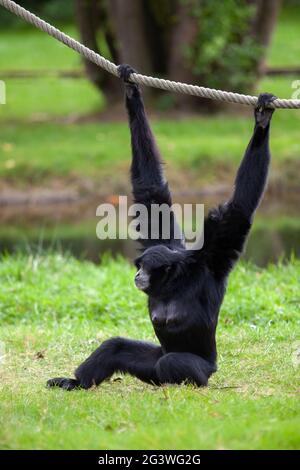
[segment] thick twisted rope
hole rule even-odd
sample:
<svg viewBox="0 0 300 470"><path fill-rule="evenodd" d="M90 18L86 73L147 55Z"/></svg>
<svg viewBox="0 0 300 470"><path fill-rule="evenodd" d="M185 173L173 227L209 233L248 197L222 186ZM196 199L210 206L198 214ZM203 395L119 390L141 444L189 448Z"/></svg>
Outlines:
<svg viewBox="0 0 300 470"><path fill-rule="evenodd" d="M0 0L0 4L8 10L63 43L103 69L112 74L119 77L118 68L116 65L82 44L38 17L21 6L10 0ZM188 84L157 78L136 73L130 74L130 81L140 84L173 92L177 92L195 96L217 100L227 102L255 106L257 102L257 97L253 96L224 91ZM300 108L300 100L286 99L277 99L273 101L272 106L276 108Z"/></svg>

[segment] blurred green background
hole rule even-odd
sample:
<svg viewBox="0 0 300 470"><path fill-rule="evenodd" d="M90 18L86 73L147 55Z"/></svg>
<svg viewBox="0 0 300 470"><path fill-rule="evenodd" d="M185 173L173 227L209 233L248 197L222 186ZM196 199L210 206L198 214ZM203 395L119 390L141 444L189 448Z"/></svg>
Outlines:
<svg viewBox="0 0 300 470"><path fill-rule="evenodd" d="M117 194L130 194L128 175L130 160L130 142L123 102L122 87L118 80L91 65L84 64L81 56L0 8L0 79L6 83L6 105L0 105L1 136L0 148L0 250L12 252L18 249L29 251L49 246L97 261L104 251L120 252L132 258L134 252L132 244L123 242L100 242L96 237L96 207L103 201L115 202ZM252 93L269 91L283 98L292 98L293 84L300 76L299 1L270 2L231 0L227 2L169 1L126 2L93 0L39 1L28 0L20 3L117 63L128 62L142 72L228 90ZM235 173L252 131L252 109L247 107L225 106L215 102L146 89L145 94L150 117L164 159L175 202L200 202L208 207L228 198L230 194ZM271 143L273 159L268 191L257 215L246 256L261 265L300 252L299 184L300 172L299 110L278 110L273 118Z"/></svg>

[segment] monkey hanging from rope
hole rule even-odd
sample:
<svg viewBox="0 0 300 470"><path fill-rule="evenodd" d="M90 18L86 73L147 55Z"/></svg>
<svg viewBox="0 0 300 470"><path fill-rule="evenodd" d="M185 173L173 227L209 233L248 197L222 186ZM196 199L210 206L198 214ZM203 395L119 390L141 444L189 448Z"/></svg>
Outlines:
<svg viewBox="0 0 300 470"><path fill-rule="evenodd" d="M252 219L262 197L266 184L270 160L269 140L270 122L274 110L271 104L277 97L267 93L260 95L254 112L255 122L253 134L237 173L233 194L227 202L210 211L204 225L204 247L199 250L187 250L183 237L175 238L176 226L175 216L171 218L170 238L141 239L143 251L136 261L137 271L134 284L148 296L149 315L159 344L117 337L106 340L75 370L75 378L53 378L46 383L50 387L57 386L67 390L78 388L88 389L93 385L98 385L112 376L115 372L128 373L147 383L156 385L190 383L199 386L206 386L209 378L217 369L216 331L220 309L225 293L228 276L243 250L244 244L252 224ZM166 204L171 207L172 201L168 185L164 178L160 156L145 113L141 92L138 85L130 82L130 76L134 71L130 66L120 65L119 73L125 84L126 103L131 134L132 152L131 177L134 200L150 209L152 204Z"/></svg>

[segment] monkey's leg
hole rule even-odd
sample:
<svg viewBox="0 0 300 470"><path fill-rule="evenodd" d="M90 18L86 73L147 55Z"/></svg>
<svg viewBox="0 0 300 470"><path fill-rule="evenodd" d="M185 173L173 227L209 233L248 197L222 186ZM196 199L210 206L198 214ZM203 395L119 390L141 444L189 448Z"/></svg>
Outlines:
<svg viewBox="0 0 300 470"><path fill-rule="evenodd" d="M191 353L169 353L160 358L155 367L160 384L180 384L184 382L193 384L199 386L203 386L207 385L208 379L212 373L216 371L216 366L212 363L210 363L199 356Z"/></svg>
<svg viewBox="0 0 300 470"><path fill-rule="evenodd" d="M98 385L106 379L112 376L114 372L128 373L147 383L158 383L158 381L155 369L155 364L162 355L161 347L145 342L116 337L106 341L98 348L76 369L75 374L76 379L60 378L50 379L47 383L48 387L58 386L67 390L71 390L77 387L88 389L93 385Z"/></svg>

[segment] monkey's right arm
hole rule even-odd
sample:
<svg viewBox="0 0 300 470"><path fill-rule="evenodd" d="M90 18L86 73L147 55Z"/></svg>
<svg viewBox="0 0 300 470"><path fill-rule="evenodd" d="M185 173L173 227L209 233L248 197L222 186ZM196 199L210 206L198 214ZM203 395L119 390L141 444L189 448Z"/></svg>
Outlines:
<svg viewBox="0 0 300 470"><path fill-rule="evenodd" d="M147 208L148 214L148 239L143 239L143 234L141 234L141 242L146 247L163 243L182 246L182 235L174 216L173 211L170 212L170 235L166 238L162 238L162 228L161 223L157 226L157 221L151 221L151 204L167 204L170 208L172 204L171 194L163 174L161 158L147 118L139 86L129 81L131 74L135 72L129 65L120 65L119 70L120 77L125 81L126 105L128 113L131 135L132 154L131 175L131 179L135 203L143 204ZM157 227L159 235L157 239L150 239L154 223Z"/></svg>
<svg viewBox="0 0 300 470"><path fill-rule="evenodd" d="M270 122L274 109L269 106L276 97L266 93L260 95L255 112L255 125L253 134L237 173L233 195L228 202L217 209L211 211L205 224L204 246L207 250L209 262L213 271L222 275L226 275L243 250L244 244L252 223L252 219L262 197L266 184L270 160L269 138Z"/></svg>

